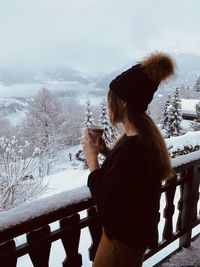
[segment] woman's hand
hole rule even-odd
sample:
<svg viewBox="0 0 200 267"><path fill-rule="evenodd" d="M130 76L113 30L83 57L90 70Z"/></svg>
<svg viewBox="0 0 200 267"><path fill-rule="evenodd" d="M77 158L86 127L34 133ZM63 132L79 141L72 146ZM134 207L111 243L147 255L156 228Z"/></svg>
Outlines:
<svg viewBox="0 0 200 267"><path fill-rule="evenodd" d="M97 158L98 155L100 151L100 142L99 138L93 138L88 129L87 128L86 133L83 142L83 151L85 155L90 172L91 172L94 170L99 169L99 164Z"/></svg>
<svg viewBox="0 0 200 267"><path fill-rule="evenodd" d="M100 137L98 141L99 143L99 152L106 157L107 157L111 150L105 143L105 141L101 138Z"/></svg>

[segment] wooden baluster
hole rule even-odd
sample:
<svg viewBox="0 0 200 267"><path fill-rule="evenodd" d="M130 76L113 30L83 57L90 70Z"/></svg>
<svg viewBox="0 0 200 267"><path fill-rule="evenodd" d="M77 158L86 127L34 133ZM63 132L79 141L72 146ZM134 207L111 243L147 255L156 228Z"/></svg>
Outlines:
<svg viewBox="0 0 200 267"><path fill-rule="evenodd" d="M33 246L30 247L29 252L30 257L34 267L48 267L49 265L49 259L51 246L51 242L49 241L45 241L44 238L49 236L50 234L50 227L51 226L47 225L43 227L35 230L27 234L27 243L30 244L36 242Z"/></svg>
<svg viewBox="0 0 200 267"><path fill-rule="evenodd" d="M175 207L174 202L174 198L176 190L176 185L172 185L173 182L177 180L177 177L176 177L171 180L167 181L166 184L169 185L171 184L171 186L167 188L167 191L165 192L166 202L166 206L164 210L164 215L163 215L166 221L165 222L163 233L163 239L165 240L169 240L172 238L173 234L173 225L172 220L174 212Z"/></svg>
<svg viewBox="0 0 200 267"><path fill-rule="evenodd" d="M102 235L102 226L101 226L99 218L95 207L92 207L87 210L88 214L88 216L90 216L94 217L90 224L89 225L89 229L91 236L92 240L92 244L89 249L89 257L91 261L94 261L95 255Z"/></svg>
<svg viewBox="0 0 200 267"><path fill-rule="evenodd" d="M17 262L17 258L14 253L16 249L15 242L14 240L10 240L4 243L0 244L0 266L5 267L16 267Z"/></svg>
<svg viewBox="0 0 200 267"><path fill-rule="evenodd" d="M158 237L159 239L158 229L156 229L156 233L154 237L155 238L151 240L149 245L149 249L153 250L158 248ZM157 223L158 225L160 221L160 212L158 212Z"/></svg>
<svg viewBox="0 0 200 267"><path fill-rule="evenodd" d="M182 216L183 202L183 194L184 188L184 184L183 182L180 186L180 198L177 205L177 208L179 212L176 226L176 232L182 232L183 228L182 230L181 221ZM181 180L186 176L186 172L185 171L181 173L180 176L180 180Z"/></svg>
<svg viewBox="0 0 200 267"><path fill-rule="evenodd" d="M66 230L64 234L62 235L61 239L66 253L66 257L62 264L63 264L63 267L81 267L82 265L82 258L81 254L78 253L78 249L80 240L80 225L79 227L80 218L79 214L75 214L75 215L60 220L60 228Z"/></svg>

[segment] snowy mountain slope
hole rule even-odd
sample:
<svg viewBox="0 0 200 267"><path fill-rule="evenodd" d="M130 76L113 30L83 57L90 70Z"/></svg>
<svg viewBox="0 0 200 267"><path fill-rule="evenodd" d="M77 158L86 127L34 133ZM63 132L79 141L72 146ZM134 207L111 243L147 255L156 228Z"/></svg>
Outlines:
<svg viewBox="0 0 200 267"><path fill-rule="evenodd" d="M32 98L28 97L0 97L0 116L3 117L12 113L15 113L19 111L23 111L27 109L32 100Z"/></svg>

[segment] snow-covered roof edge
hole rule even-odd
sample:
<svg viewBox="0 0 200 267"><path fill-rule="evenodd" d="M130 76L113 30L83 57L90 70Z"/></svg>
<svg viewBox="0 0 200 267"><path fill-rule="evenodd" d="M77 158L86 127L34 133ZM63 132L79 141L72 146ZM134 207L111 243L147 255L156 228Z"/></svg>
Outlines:
<svg viewBox="0 0 200 267"><path fill-rule="evenodd" d="M176 168L180 167L184 165L187 165L188 163L192 163L199 160L200 162L200 151L194 151L196 152L192 152L188 154L179 156L179 157L172 159L171 160L173 167Z"/></svg>

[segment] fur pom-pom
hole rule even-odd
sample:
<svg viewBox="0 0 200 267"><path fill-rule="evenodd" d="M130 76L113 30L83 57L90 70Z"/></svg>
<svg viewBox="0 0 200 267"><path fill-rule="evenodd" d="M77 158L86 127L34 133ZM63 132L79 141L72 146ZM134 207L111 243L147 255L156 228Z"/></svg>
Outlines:
<svg viewBox="0 0 200 267"><path fill-rule="evenodd" d="M160 82L164 80L174 74L175 64L173 60L168 54L156 52L147 57L141 62L141 66L150 79L156 82Z"/></svg>

